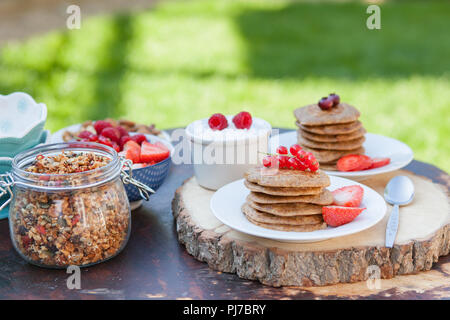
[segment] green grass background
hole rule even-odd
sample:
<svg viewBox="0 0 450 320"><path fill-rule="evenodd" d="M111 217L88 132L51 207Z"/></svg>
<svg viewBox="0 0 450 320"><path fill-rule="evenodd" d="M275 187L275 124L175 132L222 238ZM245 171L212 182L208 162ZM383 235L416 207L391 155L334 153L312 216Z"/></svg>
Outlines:
<svg viewBox="0 0 450 320"><path fill-rule="evenodd" d="M450 1L387 1L381 4L381 30L366 29L367 3L352 1L249 1L217 0L213 1L174 1L161 3L151 10L101 16L82 20L82 29L54 32L19 43L9 43L0 48L0 92L6 94L15 91L26 91L49 107L47 127L53 130L89 119L98 119L107 117L128 118L141 122L154 123L160 128L180 127L216 112L231 114L244 110L268 120L275 126L294 128L293 108L313 102L331 92L338 92L343 100L356 106L362 113L361 119L369 132L378 133L402 140L413 148L416 159L435 164L448 172L450 167Z"/></svg>

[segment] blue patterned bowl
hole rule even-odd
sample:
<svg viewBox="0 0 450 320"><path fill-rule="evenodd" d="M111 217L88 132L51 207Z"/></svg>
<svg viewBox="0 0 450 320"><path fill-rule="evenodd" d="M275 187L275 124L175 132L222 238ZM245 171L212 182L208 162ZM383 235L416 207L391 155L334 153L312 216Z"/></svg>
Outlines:
<svg viewBox="0 0 450 320"><path fill-rule="evenodd" d="M170 169L171 157L170 157L159 163L149 166L132 170L132 174L133 178L146 185L150 187L155 191L161 186L168 174ZM138 188L132 185L128 184L124 186L129 200L131 202L142 200Z"/></svg>
<svg viewBox="0 0 450 320"><path fill-rule="evenodd" d="M156 164L132 170L132 177L142 183L150 187L156 191L163 183L169 172L170 166L172 159L170 155L168 158ZM130 184L126 184L125 187L129 201L132 202L142 200L138 188ZM152 143L159 142L163 143L170 151L172 155L173 147L170 143L163 139L155 136L150 135L146 135L148 141Z"/></svg>

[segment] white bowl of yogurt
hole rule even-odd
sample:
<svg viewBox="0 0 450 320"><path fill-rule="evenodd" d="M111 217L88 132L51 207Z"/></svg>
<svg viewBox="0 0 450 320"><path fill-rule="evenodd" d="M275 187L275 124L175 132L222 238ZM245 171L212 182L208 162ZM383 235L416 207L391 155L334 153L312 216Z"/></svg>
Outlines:
<svg viewBox="0 0 450 320"><path fill-rule="evenodd" d="M186 136L189 141L189 150L197 182L202 186L209 189L216 190L228 183L243 178L245 171L251 167L260 163L262 158L268 151L269 138L272 130L271 125L265 120L258 118L253 118L251 127L248 129L237 129L232 121L233 116L226 116L228 123L228 127L222 130L213 130L209 127L207 118L195 121L188 125L185 130Z"/></svg>

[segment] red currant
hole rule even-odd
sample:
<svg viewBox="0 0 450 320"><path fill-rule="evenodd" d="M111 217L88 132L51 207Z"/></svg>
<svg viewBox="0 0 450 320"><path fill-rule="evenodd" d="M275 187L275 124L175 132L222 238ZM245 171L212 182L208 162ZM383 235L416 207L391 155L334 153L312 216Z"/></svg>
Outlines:
<svg viewBox="0 0 450 320"><path fill-rule="evenodd" d="M288 154L288 151L286 147L284 146L279 146L276 150L277 153L280 154Z"/></svg>
<svg viewBox="0 0 450 320"><path fill-rule="evenodd" d="M288 159L288 164L290 168L294 169L298 169L299 162L297 158L292 157Z"/></svg>
<svg viewBox="0 0 450 320"><path fill-rule="evenodd" d="M291 157L285 156L277 156L277 159L279 163L279 167L282 168L289 168L289 166L288 162L290 158Z"/></svg>
<svg viewBox="0 0 450 320"><path fill-rule="evenodd" d="M272 157L270 156L265 156L262 160L263 166L266 167L270 167L271 165Z"/></svg>
<svg viewBox="0 0 450 320"><path fill-rule="evenodd" d="M302 148L300 145L296 144L295 144L290 147L290 152L293 156L297 156L298 152L303 149Z"/></svg>

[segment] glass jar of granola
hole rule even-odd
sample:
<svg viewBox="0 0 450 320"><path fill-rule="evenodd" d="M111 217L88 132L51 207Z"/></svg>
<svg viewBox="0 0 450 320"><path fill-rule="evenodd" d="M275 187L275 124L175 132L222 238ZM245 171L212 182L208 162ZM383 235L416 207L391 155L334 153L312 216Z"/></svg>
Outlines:
<svg viewBox="0 0 450 320"><path fill-rule="evenodd" d="M17 155L12 162L12 170L7 179L3 178L3 191L5 186L12 187L12 196L9 219L11 238L15 248L24 259L33 264L46 267L63 268L70 265L87 266L102 262L115 256L126 246L130 232L131 217L129 202L121 179L131 180L127 172L123 170L123 161L112 148L100 144L80 142L81 143L63 143L41 146Z"/></svg>

